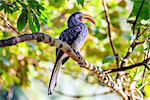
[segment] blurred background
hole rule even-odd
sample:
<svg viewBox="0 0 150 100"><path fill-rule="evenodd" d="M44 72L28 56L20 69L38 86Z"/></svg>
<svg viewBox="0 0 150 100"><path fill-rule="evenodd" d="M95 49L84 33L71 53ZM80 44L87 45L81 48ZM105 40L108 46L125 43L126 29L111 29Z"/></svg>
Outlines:
<svg viewBox="0 0 150 100"><path fill-rule="evenodd" d="M86 70L80 67L76 62L71 59L69 59L65 65L61 68L58 79L58 83L56 88L53 94L48 96L48 85L52 68L55 61L55 48L43 43L38 43L35 41L30 41L28 42L20 43L14 46L8 47L0 48L0 100L4 100L6 99L13 98L13 100L104 100L121 100L121 97L114 92L110 89L106 87L100 82L97 79L93 74ZM36 0L45 8L42 12L43 19L39 17L40 32L51 35L54 38L58 38L62 31L67 28L67 19L73 12L78 11L91 15L96 22L95 28L91 23L86 23L89 29L89 33L85 43L81 50L81 55L90 62L105 69L115 68L116 66L115 61L111 47L109 43L107 32L107 23L105 19L105 14L103 9L102 0L85 0L84 6L78 4L76 0ZM120 55L120 58L124 56L130 44L132 38L131 29L131 25L126 22L133 7L133 3L129 0L107 0L108 8L111 21L112 38L114 42L117 51ZM21 10L21 4L18 10L12 14L10 13L4 13L4 10L0 11L0 15L3 19L0 20L0 39L6 39L13 36L18 36L17 32L14 31L9 25L13 26L17 30L17 23ZM141 55L140 51L144 47L140 46L134 50L140 52L135 52L132 56L132 60L137 62L141 60ZM28 23L20 33L22 34L31 33ZM8 4L16 0L8 0ZM26 0L24 0L24 3L27 4ZM111 74L111 75L115 77L115 74ZM135 72L133 70L131 74Z"/></svg>

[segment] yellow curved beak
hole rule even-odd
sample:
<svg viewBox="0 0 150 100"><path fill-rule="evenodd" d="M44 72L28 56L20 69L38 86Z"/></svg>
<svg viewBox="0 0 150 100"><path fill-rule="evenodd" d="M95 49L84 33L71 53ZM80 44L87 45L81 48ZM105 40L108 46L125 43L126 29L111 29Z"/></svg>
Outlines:
<svg viewBox="0 0 150 100"><path fill-rule="evenodd" d="M96 24L94 20L90 15L85 14L82 16L82 20L85 20L83 19L88 20L91 22L95 25Z"/></svg>

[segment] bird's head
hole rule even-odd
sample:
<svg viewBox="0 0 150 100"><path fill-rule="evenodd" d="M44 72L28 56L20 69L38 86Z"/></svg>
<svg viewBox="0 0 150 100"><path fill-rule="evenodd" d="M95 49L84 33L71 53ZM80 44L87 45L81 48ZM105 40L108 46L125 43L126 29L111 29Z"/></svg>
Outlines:
<svg viewBox="0 0 150 100"><path fill-rule="evenodd" d="M73 27L79 25L81 25L79 24L85 20L87 20L91 22L95 25L95 21L93 19L90 15L84 14L81 12L76 12L74 13L69 17L68 22L68 27Z"/></svg>

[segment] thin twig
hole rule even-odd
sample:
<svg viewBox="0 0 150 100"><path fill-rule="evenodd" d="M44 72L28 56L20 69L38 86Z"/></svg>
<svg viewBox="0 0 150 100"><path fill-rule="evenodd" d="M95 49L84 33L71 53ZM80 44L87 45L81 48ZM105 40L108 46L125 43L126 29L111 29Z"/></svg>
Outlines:
<svg viewBox="0 0 150 100"><path fill-rule="evenodd" d="M129 66L118 68L108 70L104 70L104 73L111 73L116 72L123 71L137 67L141 66L145 66L145 65L149 60L150 62L150 57L146 59L142 62L134 64Z"/></svg>
<svg viewBox="0 0 150 100"><path fill-rule="evenodd" d="M116 46L114 46L111 36L112 38L111 33L110 22L111 24L110 20L107 7L106 0L103 0L102 2L103 4L105 15L107 23L108 29L109 40L113 51L113 53L116 58L116 61L118 68L119 66L118 53L116 52L115 47Z"/></svg>
<svg viewBox="0 0 150 100"><path fill-rule="evenodd" d="M55 91L55 92L60 95L73 98L79 98L90 97L101 96L109 94L114 92L115 91L111 90L100 93L87 94L83 95L74 95L65 93L58 90ZM46 84L41 78L40 81L44 84Z"/></svg>
<svg viewBox="0 0 150 100"><path fill-rule="evenodd" d="M144 66L144 70L142 76L142 82L141 86L145 85L144 84L146 71L147 66ZM144 55L144 59L147 59L148 58L149 50L148 53Z"/></svg>
<svg viewBox="0 0 150 100"><path fill-rule="evenodd" d="M146 67L144 65L144 69L142 77L142 86L144 83L145 77Z"/></svg>
<svg viewBox="0 0 150 100"><path fill-rule="evenodd" d="M142 9L143 5L145 1L146 0L142 0L142 2L136 16L135 22L134 20L133 25L133 35L135 32L135 27L139 16Z"/></svg>
<svg viewBox="0 0 150 100"><path fill-rule="evenodd" d="M91 94L81 95L73 95L62 92L57 90L56 93L57 93L61 95L73 98L78 98L91 97L99 96L109 94L113 92L112 90L107 91L102 93Z"/></svg>
<svg viewBox="0 0 150 100"><path fill-rule="evenodd" d="M143 33L144 35L144 32L148 29L150 25L148 25L142 32L142 33L137 36L140 37Z"/></svg>
<svg viewBox="0 0 150 100"><path fill-rule="evenodd" d="M144 41L136 42L136 41L148 28L148 27L144 29L141 34L137 35L139 34L136 34L136 38L135 39L132 43L128 49L128 50L122 61L120 65L122 68L124 66L125 62L127 59L131 54L136 46L145 42L145 39Z"/></svg>
<svg viewBox="0 0 150 100"><path fill-rule="evenodd" d="M150 80L149 80L145 82L144 83L144 84L137 89L140 90L144 87L144 86L150 82Z"/></svg>
<svg viewBox="0 0 150 100"><path fill-rule="evenodd" d="M0 15L0 17L10 28L18 34L22 34L20 33L12 26L2 17Z"/></svg>

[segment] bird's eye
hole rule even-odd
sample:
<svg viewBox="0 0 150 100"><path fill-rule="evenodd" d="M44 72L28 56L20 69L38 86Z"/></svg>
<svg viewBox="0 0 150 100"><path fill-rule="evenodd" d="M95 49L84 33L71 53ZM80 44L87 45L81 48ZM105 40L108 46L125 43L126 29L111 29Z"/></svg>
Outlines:
<svg viewBox="0 0 150 100"><path fill-rule="evenodd" d="M80 21L82 21L82 16L79 17Z"/></svg>

